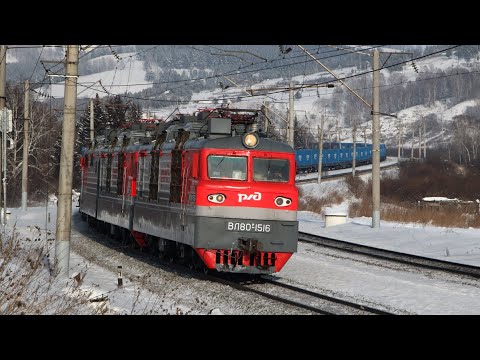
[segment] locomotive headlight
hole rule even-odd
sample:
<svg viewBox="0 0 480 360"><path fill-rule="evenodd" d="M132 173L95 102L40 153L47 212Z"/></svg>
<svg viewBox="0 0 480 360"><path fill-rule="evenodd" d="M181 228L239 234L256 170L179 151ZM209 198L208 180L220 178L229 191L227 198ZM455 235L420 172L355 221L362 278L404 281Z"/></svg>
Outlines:
<svg viewBox="0 0 480 360"><path fill-rule="evenodd" d="M242 139L243 145L248 148L254 148L258 145L259 141L259 138L257 134L255 133L248 133L244 135Z"/></svg>
<svg viewBox="0 0 480 360"><path fill-rule="evenodd" d="M224 194L210 194L212 195L208 195L208 197L207 197L210 202L221 204L222 203L225 201L226 197Z"/></svg>
<svg viewBox="0 0 480 360"><path fill-rule="evenodd" d="M275 205L280 207L284 207L288 206L292 204L292 200L288 198L279 196L280 197L276 197L274 203L275 201Z"/></svg>

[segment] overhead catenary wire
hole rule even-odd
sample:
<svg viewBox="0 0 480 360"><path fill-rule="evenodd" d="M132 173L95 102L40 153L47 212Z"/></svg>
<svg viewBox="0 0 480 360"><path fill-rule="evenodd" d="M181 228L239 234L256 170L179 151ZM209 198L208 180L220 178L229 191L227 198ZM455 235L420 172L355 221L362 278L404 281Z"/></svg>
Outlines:
<svg viewBox="0 0 480 360"><path fill-rule="evenodd" d="M166 91L172 91L184 87L191 85L200 81L212 79L217 78L224 76L228 76L239 75L253 72L260 71L275 69L283 67L295 65L313 61L314 60L309 60L288 64L284 64L277 66L260 69L257 69L241 72L237 70L231 70L227 72L216 75L194 78L178 80L172 80L168 79L167 81L159 82L138 83L134 84L117 84L114 86L122 86L129 87L151 85L155 85L186 82L186 84L173 88L164 90L163 92L150 95L155 96L163 94ZM263 60L262 62L254 63L238 68L243 69L256 65L260 64L264 64ZM339 56L346 55L346 54L336 54L331 56L319 58L320 60ZM286 60L284 59L273 59L269 61L272 62L279 60ZM32 83L32 85L45 85L42 83ZM59 64L56 64L46 71L48 71ZM286 58L287 59L291 59L296 58L294 57ZM303 54L296 57L303 57ZM375 46L370 48L376 48ZM152 50L148 49L144 51Z"/></svg>
<svg viewBox="0 0 480 360"><path fill-rule="evenodd" d="M216 78L227 75L237 75L241 73L236 72L231 73L226 73L205 77L194 79L183 80L173 81L171 82L190 82L190 84L186 84L178 87L166 90L159 93L154 94L150 95L151 97L160 95L164 93L169 90L171 91L182 87L190 85L197 81L211 79ZM160 102L177 102L177 100L154 99L150 98L144 98L128 96L129 95L112 94L104 89L106 93L114 96L115 95L126 97L139 100L144 100ZM278 66L265 69L259 69L247 71L242 73L249 73L255 71L259 71L272 69L281 67L290 66L298 64L302 64L305 62L304 61L291 64L285 64ZM181 103L187 103L190 101L178 101ZM132 84L128 86L135 86L135 84ZM308 60L309 62L314 60Z"/></svg>
<svg viewBox="0 0 480 360"><path fill-rule="evenodd" d="M159 94L151 94L149 98L143 97L138 97L126 95L117 94L113 94L109 92L102 86L105 93L112 96L119 96L136 100L152 101L156 102L171 103L177 103L187 104L192 101L173 100L163 99L155 99L151 97L155 96ZM400 65L410 61L428 57L457 47L462 45L456 45L442 50L420 56L414 59L397 63L384 67L384 69ZM373 72L373 70L339 78L342 80L356 77L365 75ZM207 77L198 78L195 80L205 80L211 78L215 78L229 74L230 73L225 73ZM264 96L281 92L283 91L273 91L266 94L258 95L253 96ZM227 100L239 98L242 99L247 97L245 96L238 96L236 97L226 97ZM187 80L179 80L183 82L188 81L192 82L195 79L191 79ZM280 66L291 66L298 63L292 64L284 64ZM199 99L195 101L206 101L212 99ZM85 87L86 86L80 83L79 82L79 86ZM134 86L137 84L130 84L127 86ZM181 87L177 87L169 90L174 90ZM324 84L328 82L324 82L319 84ZM180 82L178 81L171 81L174 82ZM163 94L166 91L162 91ZM261 71L257 69L256 71ZM235 72L232 74L236 74Z"/></svg>
<svg viewBox="0 0 480 360"><path fill-rule="evenodd" d="M153 84L157 84L179 82L186 82L194 80L207 80L211 78L215 78L224 75L230 75L243 74L236 72L234 73L228 73L207 77L196 78L185 80L180 80L164 82L142 83L138 84L120 85L120 84L115 86L137 86ZM94 49L82 55L79 59L92 54L92 52L98 49L103 48L110 48L113 52L112 45L97 45ZM120 57L120 59L129 58L154 49L162 45L157 45L150 48L142 50L132 55L125 57ZM44 68L48 72L50 72L59 65L64 62L65 57L54 64L48 69ZM289 60L293 59L297 57L301 57L304 55L298 55L300 56L289 57L281 59L276 58L274 59L268 60L268 62L272 62L282 60ZM58 47L63 47L63 45L54 45L50 46L44 45L39 46L32 46L32 48ZM245 66L245 68L253 65L264 64L265 60L260 62L254 63ZM342 54L336 54L330 57L332 57L347 55L347 52ZM286 64L283 66L287 66L305 63L303 62L298 62L300 63ZM257 69L260 71L277 68L275 67L271 68ZM327 51L322 53L325 54L333 51ZM375 48L380 46L376 46L374 47L370 47L370 49ZM26 47L16 47L19 48L28 48ZM230 50L234 52L237 50ZM369 50L368 49L361 49L363 50ZM35 83L32 83L33 86ZM85 47L88 48L89 46Z"/></svg>
<svg viewBox="0 0 480 360"><path fill-rule="evenodd" d="M480 71L468 71L466 72L457 72L453 74L447 74L426 78L418 79L410 81L403 81L393 84L389 84L379 85L379 87L392 87L412 83L423 81L433 80L446 77L465 75L469 75L478 74ZM229 97L225 97L226 100L232 100L240 98L248 98L265 96L269 96L269 94L283 92L285 91L278 91L276 92L271 92L267 94L242 96ZM136 100L147 100L163 102L176 103L178 100L165 100L145 98L131 97L127 97ZM303 97L324 96L330 96L333 94L342 93L343 89L339 91L332 91L328 93L315 95L303 95ZM212 99L199 99L192 101L179 101L183 104L188 104L194 102L208 101ZM363 90L370 89L370 87L367 86L363 87L355 87L354 90ZM104 92L112 96L117 96L108 92L104 87ZM316 84L304 86L307 87L312 87ZM85 85L79 84L79 85L87 88ZM49 97L44 94L41 94L42 96ZM33 88L32 91L37 92ZM361 75L366 73L362 73Z"/></svg>
<svg viewBox="0 0 480 360"><path fill-rule="evenodd" d="M42 47L42 48L36 62L33 70L31 75L30 76L28 80L29 80L29 82L31 81L37 67L44 49L44 47Z"/></svg>
<svg viewBox="0 0 480 360"><path fill-rule="evenodd" d="M140 97L130 96L128 95L114 94L108 91L103 87L103 92L109 95L114 96L118 96L135 100L141 100L165 103L177 103L188 104L192 102L211 101L211 99L197 99L193 101L187 100L177 100L159 99ZM231 100L248 98L255 97L260 97L288 91L287 89L285 90L270 91L264 94L244 96L225 97L225 100ZM372 70L340 78L342 80L362 76L373 72L375 70ZM306 87L311 87L328 84L328 83L335 82L335 80L331 80L327 82L323 82L315 84L310 84L304 86ZM410 60L390 65L383 68L387 68L400 65L412 61ZM422 58L436 54L443 51L435 52L418 58ZM390 84L388 85L380 85L380 87L385 86L394 86ZM85 85L79 84L79 86L86 87ZM420 79L415 81L422 81Z"/></svg>
<svg viewBox="0 0 480 360"><path fill-rule="evenodd" d="M218 75L210 76L197 79L179 80L176 82L190 82L189 84L185 84L180 86L169 90L173 90L181 88L197 82L196 80L207 80L212 78L216 78L220 76L224 76L229 75L227 76L238 75L248 73L261 71L273 69L282 67L291 66L304 63L304 61L293 63L288 64L284 64L277 66L267 68L250 70L242 72L225 73ZM325 57L317 58L317 60L320 60L338 56L347 55L345 54L334 54L336 55ZM369 49L374 49L382 46L374 46ZM307 62L311 62L315 60L307 60ZM398 63L390 66L389 67L398 65ZM364 74L358 74L355 76L359 76ZM248 64L246 67L253 66ZM303 57L305 55L299 55ZM363 49L364 51L368 49ZM429 54L425 56L430 56ZM456 45L459 46L461 45ZM345 77L348 78L350 77Z"/></svg>

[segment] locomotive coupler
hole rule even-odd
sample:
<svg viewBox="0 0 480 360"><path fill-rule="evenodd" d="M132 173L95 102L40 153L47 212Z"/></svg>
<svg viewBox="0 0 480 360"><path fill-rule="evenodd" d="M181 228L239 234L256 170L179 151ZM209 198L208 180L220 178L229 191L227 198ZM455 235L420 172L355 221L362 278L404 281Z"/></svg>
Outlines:
<svg viewBox="0 0 480 360"><path fill-rule="evenodd" d="M238 238L238 248L249 253L253 253L256 252L261 249L261 245L263 244L259 243L257 239L251 238L246 238L240 237L242 238Z"/></svg>

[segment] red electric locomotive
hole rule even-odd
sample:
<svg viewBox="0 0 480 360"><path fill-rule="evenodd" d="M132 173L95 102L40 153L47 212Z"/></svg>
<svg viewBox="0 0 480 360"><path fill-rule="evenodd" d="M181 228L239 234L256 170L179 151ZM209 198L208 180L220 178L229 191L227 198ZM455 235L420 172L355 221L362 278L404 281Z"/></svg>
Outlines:
<svg viewBox="0 0 480 360"><path fill-rule="evenodd" d="M257 121L258 110L218 109L203 110L192 116L182 115L168 123L152 124L134 124L127 130L110 132L107 136L98 137L90 149L86 150L82 160L82 183L80 205L82 216L102 230L125 239L132 238L142 247L150 247L169 258L179 258L192 266L221 271L257 274L278 272L297 249L298 229L297 215L298 193L295 183L295 162L294 151L289 145L265 137L262 124Z"/></svg>

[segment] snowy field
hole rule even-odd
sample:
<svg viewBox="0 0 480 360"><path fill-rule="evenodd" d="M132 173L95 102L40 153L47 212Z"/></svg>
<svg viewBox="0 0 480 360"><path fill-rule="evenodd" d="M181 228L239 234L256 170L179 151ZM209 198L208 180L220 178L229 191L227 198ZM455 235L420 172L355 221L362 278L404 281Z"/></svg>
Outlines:
<svg viewBox="0 0 480 360"><path fill-rule="evenodd" d="M73 211L69 284L75 284L75 278L81 279L81 292L90 299L106 299L102 302L89 303L77 313L137 314L302 314L294 309L276 304L257 295L237 291L226 286L205 281L188 272L179 271L163 265L145 264L143 260L134 258L108 243L103 235L96 233L80 220L77 206L78 192L73 195ZM359 255L346 255L340 251L299 242L298 250L280 272L273 275L278 280L320 293L345 299L399 314L480 314L480 280L426 270L413 271L408 266L385 262ZM299 231L394 251L476 266L480 266L480 229L443 228L439 227L381 221L380 228L372 229L370 217L346 218L346 224L326 227L323 215L301 210L298 214ZM48 281L49 268L54 257L54 235L56 220L56 199L52 196L47 207L30 207L27 212L13 207L5 232L15 234L26 244L48 249L49 256L42 259L42 281ZM348 191L344 181L334 179L320 184L312 183L299 185L305 196L322 198L337 193L345 195ZM341 204L325 207L324 212L347 212L351 199L347 195ZM58 283L51 289L71 297L71 290L62 283ZM123 287L117 287L119 264L123 272ZM397 169L387 169L381 173L395 173ZM394 163L397 159L389 158L384 164ZM368 173L359 176L369 178Z"/></svg>
<svg viewBox="0 0 480 360"><path fill-rule="evenodd" d="M275 307L267 300L252 294L241 293L228 287L196 278L187 271L183 273L160 265L146 268L141 261L132 258L117 249L106 246L102 235L96 235L80 218L77 207L73 206L73 212L70 268L70 277L82 277L82 289L91 298L107 298L103 312L107 314L297 314L294 310L280 306ZM282 270L274 276L282 281L323 293L381 308L399 314L480 314L480 281L449 274L432 274L429 270L415 272L401 265L384 264L380 261L354 255L346 257L340 252L315 246L311 244L299 243L298 250ZM324 218L318 214L303 211L298 214L300 231L326 236L356 243L449 261L480 266L480 229L442 228L381 221L380 229L371 229L371 218L351 218L345 224L324 228ZM12 208L7 230L14 228L19 236L49 248L51 260L54 256L53 248L56 210L55 202L51 202L48 207L30 207L27 212ZM333 181L320 184L302 185L310 195L346 190ZM124 274L123 287L117 288L117 265L122 265ZM83 309L81 313L92 313L100 303L92 303L89 309ZM48 274L46 262L43 274Z"/></svg>
<svg viewBox="0 0 480 360"><path fill-rule="evenodd" d="M81 220L77 208L73 205L69 280L57 280L50 284L49 269L52 265L55 253L54 246L56 219L56 206L54 200L46 207L29 207L27 213L17 208L11 209L5 236L15 232L20 241L22 248L46 249L50 259L45 255L41 261L42 266L39 273L35 275L35 282L46 286L45 293L50 296L61 294L60 298L67 298L80 295L88 300L80 308L75 310L74 314L121 314L198 315L244 315L289 314L294 315L310 313L300 309L249 293L240 292L228 286L207 281L186 269L170 268L168 264L154 263L133 257L123 252L118 242L114 247L104 236L90 229L86 223ZM45 310L42 314L58 314L63 304L59 304ZM118 266L122 266L123 287L118 288ZM18 261L11 264L10 274L18 270ZM90 299L106 299L100 302L89 302ZM72 295L72 288L77 290ZM0 306L0 314L4 311Z"/></svg>

